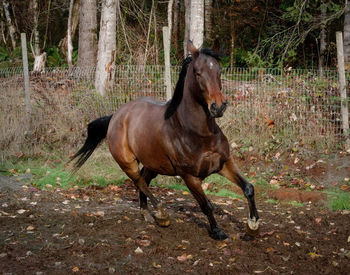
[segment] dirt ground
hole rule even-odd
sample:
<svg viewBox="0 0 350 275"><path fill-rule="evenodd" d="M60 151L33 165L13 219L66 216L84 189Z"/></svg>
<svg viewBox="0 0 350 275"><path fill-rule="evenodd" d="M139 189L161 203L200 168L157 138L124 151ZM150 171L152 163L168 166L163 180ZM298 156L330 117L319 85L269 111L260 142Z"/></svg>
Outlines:
<svg viewBox="0 0 350 275"><path fill-rule="evenodd" d="M103 274L107 273L128 274L260 274L350 274L350 211L331 212L319 203L308 203L301 207L284 204L274 204L258 198L257 203L261 218L260 234L251 241L245 234L245 223L248 212L246 200L224 198L209 196L216 207L215 215L219 224L230 237L227 241L215 241L208 236L206 219L190 194L177 191L152 187L154 194L165 202L172 221L171 227L163 228L151 223L144 221L139 211L137 195L132 184L125 184L121 187L112 186L102 189L93 188L66 190L39 190L30 186L26 187L12 179L0 176L0 270L2 274Z"/></svg>

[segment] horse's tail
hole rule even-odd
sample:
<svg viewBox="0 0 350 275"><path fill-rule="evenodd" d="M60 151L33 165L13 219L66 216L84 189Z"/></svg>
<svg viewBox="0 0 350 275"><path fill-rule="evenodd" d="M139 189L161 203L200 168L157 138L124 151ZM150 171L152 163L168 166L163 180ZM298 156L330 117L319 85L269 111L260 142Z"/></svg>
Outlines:
<svg viewBox="0 0 350 275"><path fill-rule="evenodd" d="M107 134L108 126L113 115L99 118L89 123L87 128L88 130L88 135L83 146L80 149L72 158L71 156L71 161L78 157L78 159L74 165L73 172L76 172L86 161L101 142L105 138Z"/></svg>

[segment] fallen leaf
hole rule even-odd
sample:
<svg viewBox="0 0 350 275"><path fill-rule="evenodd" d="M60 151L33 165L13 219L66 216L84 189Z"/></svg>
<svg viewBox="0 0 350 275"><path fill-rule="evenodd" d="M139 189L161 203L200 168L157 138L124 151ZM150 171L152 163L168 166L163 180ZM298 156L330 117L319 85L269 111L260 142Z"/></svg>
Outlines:
<svg viewBox="0 0 350 275"><path fill-rule="evenodd" d="M138 245L142 246L147 247L151 244L151 241L149 240L138 240L136 241Z"/></svg>
<svg viewBox="0 0 350 275"><path fill-rule="evenodd" d="M313 252L308 253L308 255L313 259L318 258L316 257L321 257L322 255L317 254Z"/></svg>
<svg viewBox="0 0 350 275"><path fill-rule="evenodd" d="M95 212L96 217L97 216L99 216L103 217L105 213L103 212L105 211L99 211Z"/></svg>
<svg viewBox="0 0 350 275"><path fill-rule="evenodd" d="M285 246L289 246L291 245L287 242L283 242L283 245Z"/></svg>
<svg viewBox="0 0 350 275"><path fill-rule="evenodd" d="M143 250L139 247L136 248L138 249L135 249L134 253L137 254L142 254L143 252Z"/></svg>
<svg viewBox="0 0 350 275"><path fill-rule="evenodd" d="M193 257L190 253L188 256L185 252L183 255L177 257L177 258L180 262L184 262L185 261L193 258Z"/></svg>
<svg viewBox="0 0 350 275"><path fill-rule="evenodd" d="M348 242L350 242L350 236L349 234L347 241Z"/></svg>
<svg viewBox="0 0 350 275"><path fill-rule="evenodd" d="M76 266L71 270L74 272L78 272L79 270L80 269Z"/></svg>
<svg viewBox="0 0 350 275"><path fill-rule="evenodd" d="M218 249L222 249L226 247L227 247L227 243L223 241L224 242L219 243L217 246Z"/></svg>
<svg viewBox="0 0 350 275"><path fill-rule="evenodd" d="M275 230L271 230L273 231L266 232L262 232L260 233L260 237L270 236L274 234Z"/></svg>
<svg viewBox="0 0 350 275"><path fill-rule="evenodd" d="M322 220L322 218L315 218L315 221L319 226Z"/></svg>
<svg viewBox="0 0 350 275"><path fill-rule="evenodd" d="M155 263L157 262L153 262L152 265L154 267L159 269L160 267L161 269L161 265L157 264Z"/></svg>
<svg viewBox="0 0 350 275"><path fill-rule="evenodd" d="M32 231L36 228L34 226L30 225L29 225L26 230L28 231Z"/></svg>
<svg viewBox="0 0 350 275"><path fill-rule="evenodd" d="M22 209L21 209L17 211L18 214L22 214L26 212L28 210Z"/></svg>
<svg viewBox="0 0 350 275"><path fill-rule="evenodd" d="M266 252L271 253L272 252L273 253L277 251L273 248L271 246L270 248L269 246L266 250Z"/></svg>

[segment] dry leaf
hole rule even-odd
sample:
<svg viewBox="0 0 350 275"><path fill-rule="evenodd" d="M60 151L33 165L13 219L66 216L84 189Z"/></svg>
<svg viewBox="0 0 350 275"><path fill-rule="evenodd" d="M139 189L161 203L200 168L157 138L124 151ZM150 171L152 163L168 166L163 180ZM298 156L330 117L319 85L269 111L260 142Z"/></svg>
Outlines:
<svg viewBox="0 0 350 275"><path fill-rule="evenodd" d="M22 214L26 212L26 210L25 209L21 209L17 211L18 214Z"/></svg>
<svg viewBox="0 0 350 275"><path fill-rule="evenodd" d="M273 253L277 251L273 248L272 247L268 247L266 250L266 252L270 253L271 251Z"/></svg>
<svg viewBox="0 0 350 275"><path fill-rule="evenodd" d="M142 246L147 247L151 244L151 241L147 240L138 240L136 241L138 245Z"/></svg>
<svg viewBox="0 0 350 275"><path fill-rule="evenodd" d="M78 272L79 270L80 269L76 266L71 270L74 272Z"/></svg>
<svg viewBox="0 0 350 275"><path fill-rule="evenodd" d="M136 248L138 249L135 249L134 253L137 254L142 254L143 252L143 250L139 247Z"/></svg>
<svg viewBox="0 0 350 275"><path fill-rule="evenodd" d="M319 226L322 220L322 218L318 218L320 217L316 218L315 217L315 221Z"/></svg>
<svg viewBox="0 0 350 275"><path fill-rule="evenodd" d="M183 262L187 260L188 258L186 257L188 257L186 253L185 253L182 255L177 257L177 260L181 262Z"/></svg>
<svg viewBox="0 0 350 275"><path fill-rule="evenodd" d="M34 226L30 225L29 225L26 230L28 231L32 231L36 228Z"/></svg>
<svg viewBox="0 0 350 275"><path fill-rule="evenodd" d="M154 267L159 269L160 267L161 269L161 265L157 264L155 263L157 262L153 262L152 265Z"/></svg>

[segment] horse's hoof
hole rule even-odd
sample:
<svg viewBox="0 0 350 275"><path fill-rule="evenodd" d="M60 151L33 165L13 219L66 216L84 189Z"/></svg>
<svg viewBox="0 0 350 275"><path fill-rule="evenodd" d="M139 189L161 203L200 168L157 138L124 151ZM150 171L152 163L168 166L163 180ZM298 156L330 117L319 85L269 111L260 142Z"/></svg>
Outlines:
<svg viewBox="0 0 350 275"><path fill-rule="evenodd" d="M158 224L162 227L168 227L170 224L170 219L169 215L162 210L158 210L155 215L155 219Z"/></svg>
<svg viewBox="0 0 350 275"><path fill-rule="evenodd" d="M149 212L148 209L141 209L141 214L146 222L151 223L155 222L154 221L154 218L152 216Z"/></svg>
<svg viewBox="0 0 350 275"><path fill-rule="evenodd" d="M246 226L246 233L250 236L254 237L258 235L259 233L259 222L255 220L257 219L254 216L253 219L251 219L249 218L247 223Z"/></svg>
<svg viewBox="0 0 350 275"><path fill-rule="evenodd" d="M214 228L216 229L210 231L209 233L210 237L216 240L224 240L228 238L228 237L221 229L217 227L218 228Z"/></svg>

